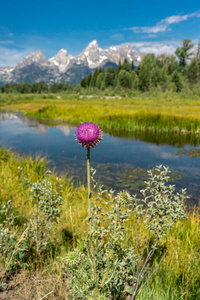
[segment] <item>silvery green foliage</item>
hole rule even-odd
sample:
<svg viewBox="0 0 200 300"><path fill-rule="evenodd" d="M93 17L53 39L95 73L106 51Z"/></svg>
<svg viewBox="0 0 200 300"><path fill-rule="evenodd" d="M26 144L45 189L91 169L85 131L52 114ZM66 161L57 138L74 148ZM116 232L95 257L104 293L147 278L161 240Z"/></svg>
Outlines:
<svg viewBox="0 0 200 300"><path fill-rule="evenodd" d="M131 267L134 257L133 249L123 249L121 243L125 237L125 224L129 217L131 212L129 208L129 198L125 192L120 193L114 198L112 190L108 195L108 201L104 202L100 205L98 200L102 200L102 195L104 192L101 187L100 187L95 199L95 204L92 209L91 218L92 228L90 234L86 237L84 250L82 253L77 250L68 253L64 263L64 267L68 280L70 280L69 289L69 299L110 299L110 296L113 295L112 299L122 299L125 295L125 284L132 280Z"/></svg>
<svg viewBox="0 0 200 300"><path fill-rule="evenodd" d="M60 215L60 207L63 201L62 195L62 186L58 178L57 181L54 185L51 181L45 180L41 182L36 182L32 183L25 178L25 175L22 174L26 184L30 185L31 200L35 207L35 211L32 215L30 219L24 222L24 229L26 229L26 233L21 240L24 230L19 230L15 221L15 219L20 217L15 215L12 205L12 201L10 200L5 204L1 204L0 217L1 221L0 228L0 254L4 258L6 267L6 274L14 271L19 268L25 268L32 252L32 248L36 249L36 254L38 258L43 251L47 249L49 239L49 235L52 224L57 221ZM21 174L23 169L19 168Z"/></svg>
<svg viewBox="0 0 200 300"><path fill-rule="evenodd" d="M185 218L186 217L184 209L184 200L187 198L186 193L186 189L182 189L181 193L175 193L175 185L167 184L170 178L169 174L171 173L168 168L161 165L155 168L155 169L147 171L149 176L149 181L145 181L146 188L140 191L143 195L143 201L140 200L135 197L134 205L134 209L138 217L141 214L145 216L145 222L146 226L156 237L160 238L166 235L167 229L171 228L176 220Z"/></svg>
<svg viewBox="0 0 200 300"><path fill-rule="evenodd" d="M171 227L177 219L181 219L185 216L184 209L185 189L180 193L174 194L174 186L167 185L169 178L169 173L168 168L160 166L148 172L150 177L145 189L141 191L143 195L143 199L137 199L136 196L132 197L125 191L119 193L114 197L113 191L108 192L107 201L102 202L104 192L101 186L96 195L91 217L92 228L85 240L85 245L83 253L77 249L75 251L69 252L64 262L64 268L69 284L69 299L135 299L139 291L146 285L158 268L167 253L165 249L159 261L156 261L156 251L160 238L166 234L166 230ZM124 248L123 243L125 236L125 226L131 213L136 213L136 219L135 244L133 248ZM145 242L141 251L138 247L138 219L145 220L146 227L153 233L154 238L150 250Z"/></svg>
<svg viewBox="0 0 200 300"><path fill-rule="evenodd" d="M49 232L53 223L57 222L57 220L60 216L60 208L62 204L63 200L62 195L61 197L62 191L62 186L57 178L57 187L55 188L52 183L52 182L44 179L42 182L36 182L32 183L28 181L26 181L31 187L30 192L31 196L31 200L36 206L36 212L33 216L31 222L31 230L33 235L32 240L34 240L36 244L36 253L38 257L39 257L43 250L47 249L48 242L48 238Z"/></svg>
<svg viewBox="0 0 200 300"><path fill-rule="evenodd" d="M61 195L62 191L62 186L59 182L59 180L57 177L57 181L58 185L56 189L53 185L52 182L45 179L41 182L33 182L35 183L28 182L31 186L30 192L31 196L31 201L36 204L37 204L38 208L38 209L41 214L47 221L56 222L57 222L57 219L60 215L60 208L61 204L63 201L63 199Z"/></svg>
<svg viewBox="0 0 200 300"><path fill-rule="evenodd" d="M0 211L0 216L3 217L3 222L1 223L9 229L14 225L14 220L18 217L14 214L12 205L12 201L10 200L8 200L6 204L3 204L2 209Z"/></svg>
<svg viewBox="0 0 200 300"><path fill-rule="evenodd" d="M3 204L2 208L0 211L0 215L2 222L2 224L0 224L0 251L1 255L5 254L5 251L7 254L10 250L10 241L14 241L16 238L16 233L12 231L11 230L14 224L14 220L16 217L13 212L12 203L11 199L10 201L9 199L6 204Z"/></svg>
<svg viewBox="0 0 200 300"><path fill-rule="evenodd" d="M148 171L149 180L145 182L146 188L140 191L143 195L143 199L137 199L135 195L133 198L133 208L136 215L136 236L135 253L138 253L137 236L138 234L137 229L138 219L143 218L147 229L152 233L154 237L151 248L145 256L144 254L147 249L146 245L144 242L142 253L139 258L135 263L133 271L133 280L130 285L126 285L126 291L130 296L130 300L135 299L140 290L147 284L156 271L167 254L167 250L164 249L163 253L159 261L156 262L156 251L158 246L159 240L167 234L167 230L171 228L178 219L182 219L186 217L184 209L184 200L187 198L185 189L181 190L181 194L175 193L175 186L168 184L170 177L170 173L169 169L161 165L153 169Z"/></svg>
<svg viewBox="0 0 200 300"><path fill-rule="evenodd" d="M25 181L25 184L31 187L30 191L32 203L36 206L36 212L32 216L30 222L30 227L28 235L30 243L36 243L36 254L38 258L44 250L47 249L48 243L49 233L53 223L57 223L57 220L60 216L60 208L62 205L63 200L62 196L63 190L62 192L62 187L59 177L55 185L49 180L44 179L43 181L39 182L30 182L25 176L22 172L22 168L19 168L19 171L22 175Z"/></svg>
<svg viewBox="0 0 200 300"><path fill-rule="evenodd" d="M27 242L24 238L20 243L20 247L15 248L18 242L18 240L21 234L21 232L14 230L15 224L15 219L19 218L16 216L13 209L12 202L11 200L8 200L7 203L2 205L2 209L0 211L0 217L2 221L2 224L0 224L0 254L4 257L5 261L5 265L7 266L6 273L9 273L15 271L18 267L22 267L22 268L26 267L27 252L28 246Z"/></svg>

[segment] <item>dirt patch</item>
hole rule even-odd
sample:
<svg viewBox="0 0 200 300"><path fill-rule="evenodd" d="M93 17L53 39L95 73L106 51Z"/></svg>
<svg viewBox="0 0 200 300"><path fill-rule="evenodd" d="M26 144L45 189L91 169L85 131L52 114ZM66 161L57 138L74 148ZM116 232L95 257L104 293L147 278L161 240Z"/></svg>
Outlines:
<svg viewBox="0 0 200 300"><path fill-rule="evenodd" d="M37 300L46 299L65 300L67 299L66 292L66 281L60 276L56 274L50 274L48 270L40 270L37 272L29 272L26 270L22 270L14 276L5 278L5 283L4 287L0 291L0 300Z"/></svg>

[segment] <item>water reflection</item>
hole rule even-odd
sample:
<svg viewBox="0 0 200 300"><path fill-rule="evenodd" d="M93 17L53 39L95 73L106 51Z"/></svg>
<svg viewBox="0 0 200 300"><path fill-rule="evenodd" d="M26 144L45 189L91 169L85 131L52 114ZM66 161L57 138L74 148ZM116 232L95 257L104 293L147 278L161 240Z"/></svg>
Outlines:
<svg viewBox="0 0 200 300"><path fill-rule="evenodd" d="M11 120L12 121L17 121L17 120L22 122L26 127L34 128L37 132L44 133L45 133L49 130L49 126L42 124L39 123L26 117L19 113L9 113L5 112L7 113L0 113L0 122L3 122Z"/></svg>
<svg viewBox="0 0 200 300"><path fill-rule="evenodd" d="M112 135L118 136L119 137L130 138L134 138L138 140L150 143L154 143L158 145L169 144L167 145L172 145L180 147L182 147L187 144L191 145L196 146L200 144L200 135L198 134L177 133L170 134L163 132L142 131L131 132L117 131L112 131Z"/></svg>
<svg viewBox="0 0 200 300"><path fill-rule="evenodd" d="M11 120L15 121L17 120L21 122L27 127L32 128L36 131L40 133L46 133L51 127L52 126L48 125L38 122L38 120L31 119L18 112L12 113L5 112L5 113L0 112L0 123L6 121ZM60 125L54 126L56 127L66 135L66 136L70 134L70 133L73 129L74 128L65 124Z"/></svg>
<svg viewBox="0 0 200 300"><path fill-rule="evenodd" d="M200 157L196 154L200 154L200 147L197 137L193 138L186 135L176 135L141 133L135 133L135 137L118 137L104 133L102 143L96 147L91 152L91 161L92 167L96 168L98 181L108 187L117 190L128 189L133 193L138 193L139 189L143 188L143 181L147 179L146 174L146 170L161 164L168 166L173 173L173 180L178 188L183 188L187 187L188 192L191 197L190 204L198 201L200 186ZM0 145L19 151L23 154L26 154L46 156L49 162L48 167L64 174L68 173L73 176L76 183L80 181L85 183L86 174L86 150L79 146L75 140L75 128L66 124L51 122L45 122L30 119L19 113L0 113Z"/></svg>

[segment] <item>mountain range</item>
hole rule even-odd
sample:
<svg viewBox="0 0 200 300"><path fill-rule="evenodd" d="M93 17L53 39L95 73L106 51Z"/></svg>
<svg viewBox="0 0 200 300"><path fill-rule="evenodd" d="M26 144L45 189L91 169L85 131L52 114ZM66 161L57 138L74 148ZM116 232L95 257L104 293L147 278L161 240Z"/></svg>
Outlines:
<svg viewBox="0 0 200 300"><path fill-rule="evenodd" d="M139 65L145 55L144 53L140 53L133 49L129 43L125 44L120 47L112 46L107 49L100 48L97 41L93 40L79 55L75 56L70 55L65 49L61 49L55 56L49 59L39 50L33 52L17 63L16 67L0 67L0 85L7 83L21 83L19 82L33 83L43 81L48 84L64 82L71 84L78 84L82 78L97 68L101 67L105 68L110 65L116 68L120 59L123 62L126 57L131 64L133 62L136 67Z"/></svg>

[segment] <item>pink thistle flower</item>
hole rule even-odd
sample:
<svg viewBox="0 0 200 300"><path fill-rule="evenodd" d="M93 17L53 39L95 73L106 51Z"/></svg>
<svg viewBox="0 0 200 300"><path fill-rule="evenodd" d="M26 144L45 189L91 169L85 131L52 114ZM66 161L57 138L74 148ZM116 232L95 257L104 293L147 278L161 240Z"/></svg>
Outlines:
<svg viewBox="0 0 200 300"><path fill-rule="evenodd" d="M91 148L97 145L102 139L102 132L96 124L89 122L84 122L86 123L82 123L77 129L76 132L76 136L79 143L83 147L87 147Z"/></svg>

